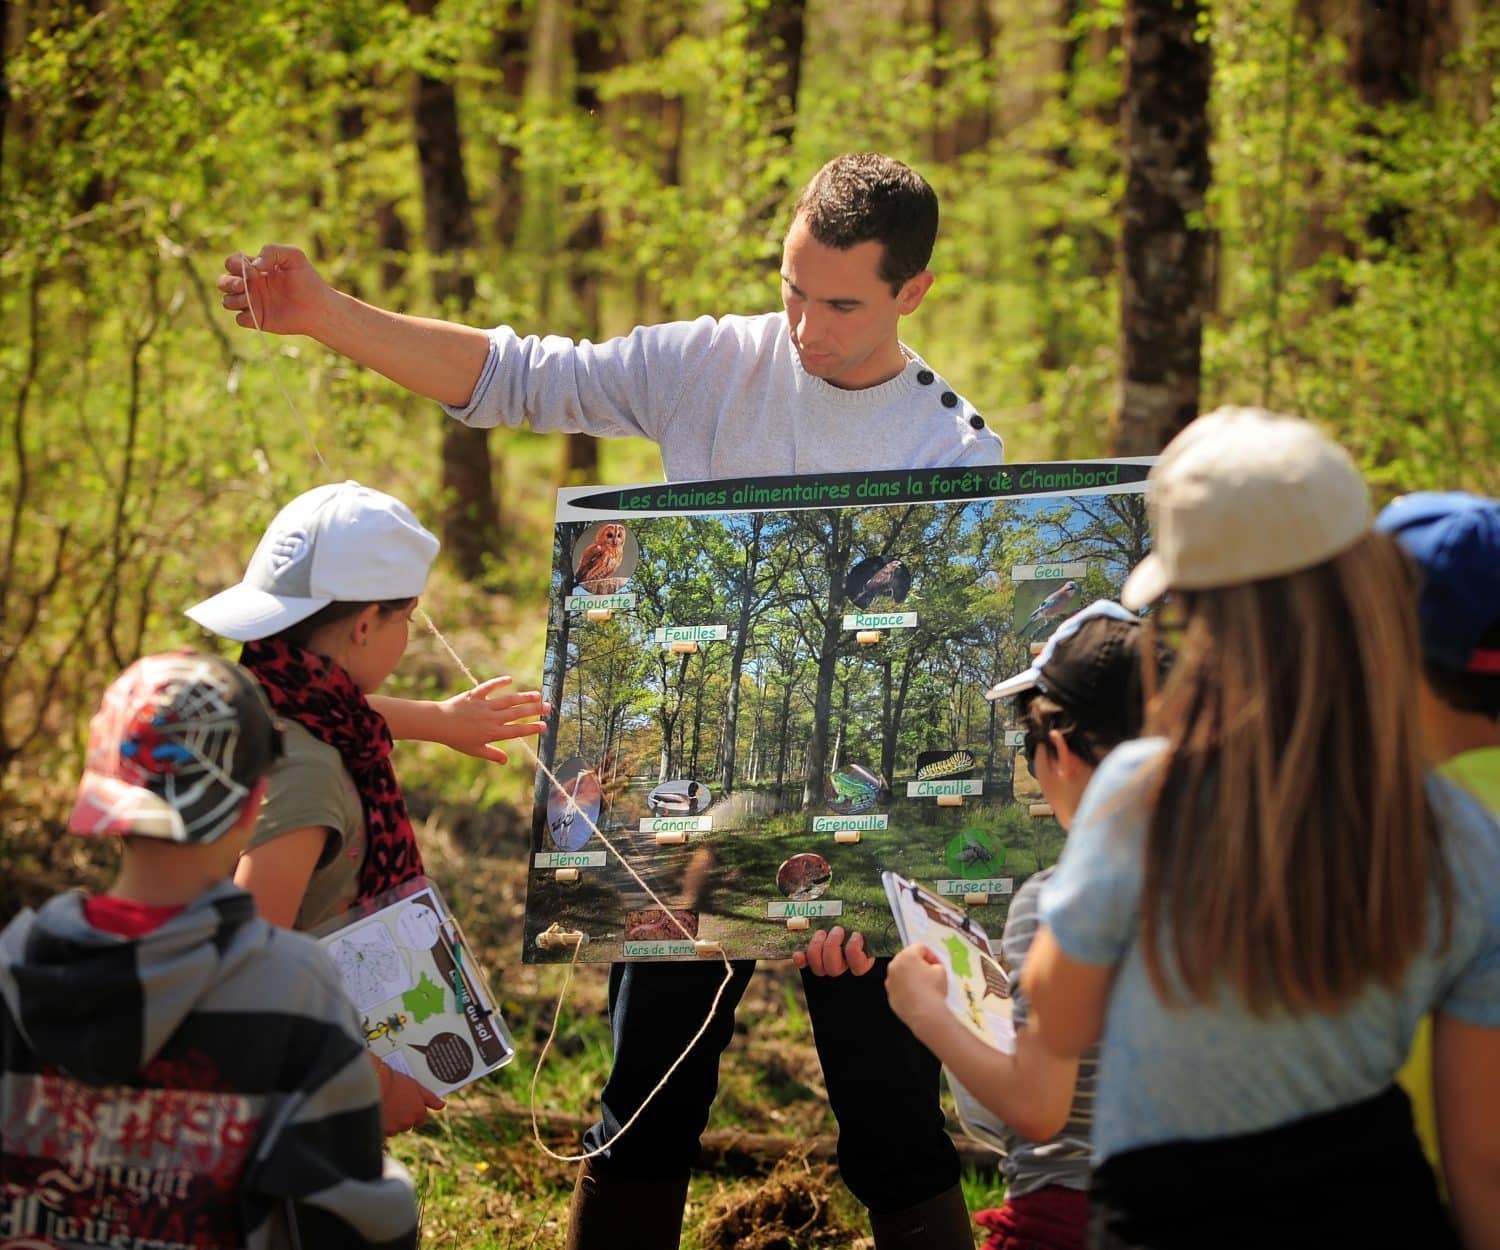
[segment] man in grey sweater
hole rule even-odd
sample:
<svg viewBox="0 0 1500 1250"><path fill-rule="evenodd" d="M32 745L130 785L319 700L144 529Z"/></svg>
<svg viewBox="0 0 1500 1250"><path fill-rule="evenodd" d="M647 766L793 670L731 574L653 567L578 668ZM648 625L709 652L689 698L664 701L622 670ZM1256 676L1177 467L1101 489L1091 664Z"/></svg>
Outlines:
<svg viewBox="0 0 1500 1250"><path fill-rule="evenodd" d="M327 286L300 249L267 244L255 258L231 255L218 284L239 325L307 336L443 405L452 416L475 427L528 423L534 431L646 437L660 444L668 479L996 464L1003 446L976 411L898 339L898 320L917 309L934 281L926 267L937 228L937 196L918 174L887 158L862 153L833 160L804 189L785 241L781 271L784 313L708 318L637 328L628 335L597 344L554 336L521 336L507 325L488 330L383 311Z"/></svg>
<svg viewBox="0 0 1500 1250"><path fill-rule="evenodd" d="M866 153L839 157L820 170L801 193L784 244L780 278L784 312L652 325L600 344L474 328L383 311L330 288L296 248L268 244L256 257L230 256L218 284L239 325L307 336L444 405L451 416L476 426L529 424L533 430L648 437L659 444L669 481L717 477L997 464L1004 447L977 412L899 339L899 321L921 304L934 280L927 267L938 226L938 197L919 174L889 157ZM619 1245L622 1229L644 1250L677 1245L689 1172L716 1088L718 1057L733 1035L733 1013L755 965L742 960L707 1033L618 1146L611 1142L706 1016L721 974L707 965L637 963L613 967L609 991L616 1057L589 1146L606 1148L581 1171L570 1220L569 1246ZM972 1247L956 1154L945 1132L938 1099L939 1065L890 1011L884 992L885 959L859 978L804 976L815 1036L840 1131L839 1158L844 1181L867 1207L879 1249Z"/></svg>

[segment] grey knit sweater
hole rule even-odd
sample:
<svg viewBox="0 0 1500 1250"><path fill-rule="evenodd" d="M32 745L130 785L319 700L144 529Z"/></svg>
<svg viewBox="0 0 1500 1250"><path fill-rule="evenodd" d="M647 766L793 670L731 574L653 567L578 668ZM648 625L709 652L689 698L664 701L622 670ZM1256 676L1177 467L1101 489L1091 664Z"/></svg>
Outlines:
<svg viewBox="0 0 1500 1250"><path fill-rule="evenodd" d="M905 371L886 383L860 390L844 390L804 372L791 341L784 314L697 319L638 328L628 335L597 344L554 336L523 338L504 325L490 331L490 352L468 406L446 410L464 423L479 427L528 423L537 432L584 432L600 436L640 436L660 444L667 480L679 481L719 477L997 464L1003 459L1003 443L973 408L911 351Z"/></svg>

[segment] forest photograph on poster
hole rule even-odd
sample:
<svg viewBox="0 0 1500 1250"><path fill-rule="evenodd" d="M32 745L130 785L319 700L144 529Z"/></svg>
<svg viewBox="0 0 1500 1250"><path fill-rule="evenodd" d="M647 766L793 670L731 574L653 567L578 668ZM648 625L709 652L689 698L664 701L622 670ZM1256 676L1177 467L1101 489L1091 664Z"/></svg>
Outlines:
<svg viewBox="0 0 1500 1250"><path fill-rule="evenodd" d="M611 512L558 522L545 678L553 710L537 787L524 947L527 960L571 958L571 947L536 941L549 930L588 934L581 960L692 958L696 942L719 943L731 957L785 957L817 927L862 931L876 954L900 947L879 874L891 869L970 903L979 920L998 934L1012 888L1058 857L1062 836L1022 758L1008 705L986 700L987 687L1030 664L1034 651L1071 612L1117 591L1148 545L1141 462L1101 467L1123 484L1068 493L1027 491L1025 481L1055 481L1065 466L1009 467L1007 493L920 502L963 473L859 475L866 493L888 479L899 500L871 505L830 479L788 479L805 498L851 498L844 506L734 509L732 498L758 498L752 482L611 491L607 501L669 505L653 513ZM582 514L563 492L559 515Z"/></svg>

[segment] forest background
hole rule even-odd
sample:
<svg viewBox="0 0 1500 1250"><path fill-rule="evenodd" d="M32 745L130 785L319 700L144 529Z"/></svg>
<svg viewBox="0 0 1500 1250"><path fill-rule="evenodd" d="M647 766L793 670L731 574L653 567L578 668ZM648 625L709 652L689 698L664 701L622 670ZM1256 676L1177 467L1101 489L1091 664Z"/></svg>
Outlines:
<svg viewBox="0 0 1500 1250"><path fill-rule="evenodd" d="M78 768L88 715L105 680L141 652L203 640L180 609L236 579L262 526L291 495L329 478L354 477L402 496L445 537L445 560L426 603L472 669L538 682L555 484L659 477L654 447L463 430L415 398L305 342L237 331L212 288L224 254L275 240L303 245L334 283L389 307L596 339L657 319L776 308L778 247L795 190L822 161L844 150L881 149L920 167L944 201L935 290L903 333L1004 434L1012 461L1154 451L1194 412L1225 402L1260 403L1318 420L1354 451L1381 497L1417 487L1500 487L1500 122L1494 113L1500 14L1481 0L860 0L856 2L621 0L273 0L237 5L137 0L0 3L0 775L0 920L60 885L98 882L108 857L54 836ZM845 1244L854 1215L816 1161L827 1123L794 978L758 980L732 1053L715 1126L807 1137L810 1159L747 1186L755 1149L709 1150L720 1166L694 1188L690 1244ZM529 1065L558 987L554 971L515 967L529 771L403 747L400 765L433 862L485 949ZM570 1171L532 1151L507 1115L524 1084L517 1070L402 1144L426 1190L429 1245L553 1244ZM583 975L538 1095L561 1145L590 1106L609 1053L598 980ZM401 694L446 695L464 680L434 639L421 638L390 688ZM979 1170L971 1199L995 1197L990 1170Z"/></svg>

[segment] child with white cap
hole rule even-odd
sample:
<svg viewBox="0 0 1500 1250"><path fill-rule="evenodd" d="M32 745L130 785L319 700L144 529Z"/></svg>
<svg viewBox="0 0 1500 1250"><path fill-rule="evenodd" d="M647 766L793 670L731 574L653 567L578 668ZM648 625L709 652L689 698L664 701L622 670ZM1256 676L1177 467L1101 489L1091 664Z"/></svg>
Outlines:
<svg viewBox="0 0 1500 1250"><path fill-rule="evenodd" d="M1128 578L1121 601L1138 609L1168 593L1183 632L1172 672L1147 715L1154 737L1121 746L1103 762L1085 794L1057 872L1042 890L1042 923L1021 978L1041 1042L1060 1054L1079 1054L1104 1037L1095 1110L1091 1234L1097 1247L1439 1247L1457 1244L1395 1079L1422 1014L1435 1010L1437 1106L1454 1215L1468 1247L1494 1247L1500 1234L1500 1142L1493 1125L1500 1094L1500 829L1466 793L1425 771L1416 721L1418 643L1408 564L1390 539L1374 532L1366 488L1351 459L1307 422L1256 410L1226 408L1192 423L1163 453L1148 486L1155 550Z"/></svg>
<svg viewBox="0 0 1500 1250"><path fill-rule="evenodd" d="M279 511L263 536L240 583L188 609L188 616L216 634L245 643L240 662L256 676L287 727L287 754L272 774L269 793L250 847L235 875L272 922L305 930L422 873L421 856L390 759L393 735L442 741L485 758L505 761L494 740L539 733L545 707L537 691L510 693L507 678L497 678L440 704L371 698L406 651L411 619L440 545L403 503L388 495L350 481L310 489ZM388 1132L414 1126L442 1102L410 1078L379 1064Z"/></svg>
<svg viewBox="0 0 1500 1250"><path fill-rule="evenodd" d="M369 1068L358 1017L327 954L310 938L271 927L230 879L281 748L281 730L252 676L219 657L180 652L142 658L110 686L91 725L86 768L68 827L77 834L120 838L120 870L108 893L67 892L15 917L0 939L0 1245L79 1250L87 1246L385 1247L416 1247L418 1211L410 1180L397 1162L382 1158L377 1083Z"/></svg>
<svg viewBox="0 0 1500 1250"><path fill-rule="evenodd" d="M920 943L904 949L891 962L885 985L895 1013L944 1064L961 1091L960 1104L976 1100L998 1123L985 1118L976 1128L1002 1149L1007 1198L1000 1209L976 1212L975 1220L990 1231L983 1250L1084 1250L1097 1051L1091 1049L1080 1056L1056 1056L1041 1046L1027 1026L1027 1002L1015 982L1037 930L1040 891L1056 869L1046 868L1026 879L1011 901L1000 946L1012 976L1012 1003L1017 1032L1015 1052L1000 1056L955 1017L946 1002L946 972L936 956ZM1015 699L1015 717L1024 730L1024 755L1059 823L1067 830L1096 767L1116 746L1139 735L1144 714L1142 651L1147 633L1140 619L1115 603L1101 599L1063 622L1028 668L989 689L988 699ZM1160 647L1150 661L1155 675L1165 674L1171 657Z"/></svg>

